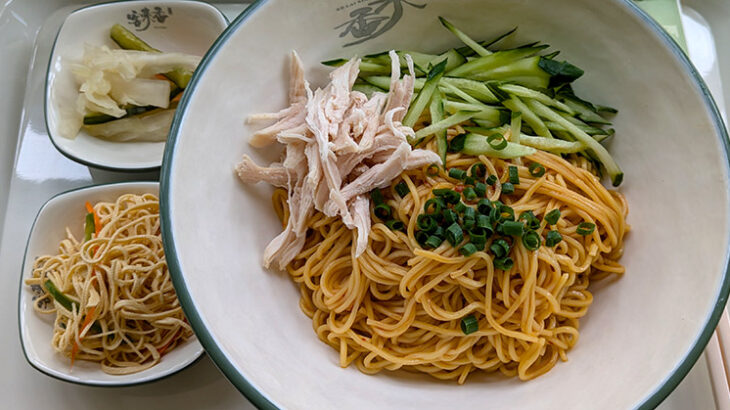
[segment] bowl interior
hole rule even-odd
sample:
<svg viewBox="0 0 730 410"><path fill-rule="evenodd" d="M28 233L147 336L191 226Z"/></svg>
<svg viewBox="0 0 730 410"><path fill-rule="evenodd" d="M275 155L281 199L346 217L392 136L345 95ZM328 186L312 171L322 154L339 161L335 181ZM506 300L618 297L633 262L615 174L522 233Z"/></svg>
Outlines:
<svg viewBox="0 0 730 410"><path fill-rule="evenodd" d="M192 1L132 1L109 3L82 8L70 14L59 31L52 53L47 73L45 110L48 132L54 145L66 156L87 165L116 170L142 170L160 167L164 148L164 142L131 142L121 143L108 141L90 136L82 130L75 139L64 138L59 133L59 122L69 111L74 109L78 88L68 66L69 62L78 61L82 58L85 44L104 45L114 48L119 48L109 37L109 30L113 24L118 23L129 29L153 47L166 52L180 52L202 56L227 25L225 17L214 7L208 4Z"/></svg>
<svg viewBox="0 0 730 410"><path fill-rule="evenodd" d="M657 403L678 383L699 356L727 293L728 205L728 167L725 134L713 104L685 58L629 2L619 1L434 1L388 2L378 13L397 24L381 35L355 45L345 46L358 40L347 24L364 4L334 0L305 4L273 0L256 4L227 31L204 63L174 123L162 179L163 218L166 250L180 298L204 346L230 379L255 402L285 407L356 408L366 403L376 408L458 408L486 402L493 408L624 408ZM328 70L318 63L326 59L398 49L432 52L457 45L458 41L436 22L440 14L477 39L488 39L519 25L513 44L544 41L587 73L575 85L579 96L620 109L614 121L617 132L609 148L627 175L621 189L629 200L631 227L622 260L628 272L618 281L593 285L595 302L581 323L580 340L565 363L559 363L550 373L529 382L475 377L462 387L413 374L364 375L354 368L340 369L336 352L318 340L307 317L300 311L298 290L283 273L265 271L261 266L262 249L282 229L270 205L270 187L245 187L234 177L233 166L245 152L261 163L277 159L277 150L255 150L246 143L254 129L242 126L246 114L276 111L286 106L288 53L295 48L307 67L306 76L315 87L324 84Z"/></svg>
<svg viewBox="0 0 730 410"><path fill-rule="evenodd" d="M32 300L34 292L22 282L31 275L33 262L37 256L57 253L59 242L65 238L65 230L67 226L77 238L83 237L83 222L86 212L83 206L84 202L115 201L120 195L128 193L140 194L147 193L158 194L159 184L155 182L136 182L105 185L99 185L63 193L49 200L40 210L29 237L22 270L19 303L19 314L21 341L25 355L30 364L42 372L57 378L77 383L108 386L135 384L155 380L179 371L195 361L203 352L202 345L195 339L190 339L166 354L159 364L139 373L115 376L104 373L98 363L76 360L72 369L69 360L53 350L51 343L54 316L37 314L34 310Z"/></svg>

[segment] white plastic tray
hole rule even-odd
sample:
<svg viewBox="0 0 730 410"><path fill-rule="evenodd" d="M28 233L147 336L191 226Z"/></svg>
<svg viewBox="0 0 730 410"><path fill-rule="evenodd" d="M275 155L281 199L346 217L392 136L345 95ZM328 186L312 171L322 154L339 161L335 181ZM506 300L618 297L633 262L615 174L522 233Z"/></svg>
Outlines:
<svg viewBox="0 0 730 410"><path fill-rule="evenodd" d="M44 77L51 46L58 28L67 14L82 4L78 1L56 0L5 0L0 6L0 58L3 65L0 86L3 91L0 106L0 287L6 295L0 299L0 327L6 331L0 339L0 386L4 393L1 408L115 409L132 408L173 409L201 408L210 409L253 408L247 401L217 370L207 356L191 367L171 377L151 384L126 388L96 388L73 385L50 378L32 369L25 361L20 347L17 326L17 290L24 246L32 221L41 205L54 194L72 188L98 183L131 179L130 175L93 170L68 160L56 151L46 135L42 107ZM706 359L704 354L682 383L661 405L660 409L711 409L716 407ZM723 0L686 0L685 4L705 17L717 38L720 64L715 71L717 81L710 77L710 87L720 91L720 72L730 79L730 48L725 54L720 46L730 44L730 27L725 24L730 15L730 4ZM215 4L231 19L246 6L241 4ZM135 179L155 179L157 174L131 175ZM730 80L725 83L725 95L730 95ZM688 44L696 40L688 34Z"/></svg>

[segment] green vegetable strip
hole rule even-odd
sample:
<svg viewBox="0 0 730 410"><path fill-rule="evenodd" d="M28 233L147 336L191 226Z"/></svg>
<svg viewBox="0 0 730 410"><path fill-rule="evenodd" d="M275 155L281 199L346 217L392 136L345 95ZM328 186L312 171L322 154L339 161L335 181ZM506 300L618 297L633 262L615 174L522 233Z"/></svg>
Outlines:
<svg viewBox="0 0 730 410"><path fill-rule="evenodd" d="M466 121L472 118L473 113L469 112L458 112L440 121L430 124L430 125L419 130L415 134L415 138L413 141L409 141L412 145L422 140L427 137Z"/></svg>
<svg viewBox="0 0 730 410"><path fill-rule="evenodd" d="M485 107L483 103L475 98L471 96L467 93L461 90L455 86L449 83L444 82L441 86L448 91L467 102L478 106Z"/></svg>
<svg viewBox="0 0 730 410"><path fill-rule="evenodd" d="M122 49L161 53L161 51L150 46L138 37L136 35L119 24L114 24L110 31L110 36ZM178 68L163 74L169 79L175 83L179 88L184 88L188 85L193 73L188 70Z"/></svg>
<svg viewBox="0 0 730 410"><path fill-rule="evenodd" d="M432 124L441 121L445 116L444 112L443 97L440 91L437 91L433 94L429 108ZM437 152L442 161L442 164L445 168L448 148L447 133L447 128L434 133L437 139Z"/></svg>
<svg viewBox="0 0 730 410"><path fill-rule="evenodd" d="M521 132L522 116L520 112L511 112L510 135L510 142L520 143L521 136Z"/></svg>
<svg viewBox="0 0 730 410"><path fill-rule="evenodd" d="M66 309L69 311L73 311L74 310L73 306L77 304L74 302L59 290L57 289L51 280L45 280L44 287L49 294Z"/></svg>
<svg viewBox="0 0 730 410"><path fill-rule="evenodd" d="M445 19L443 17L439 17L440 22L450 31L466 45L477 53L481 56L487 56L493 54L491 52L472 39L467 35L458 29Z"/></svg>
<svg viewBox="0 0 730 410"><path fill-rule="evenodd" d="M519 141L522 145L557 154L577 153L583 151L586 147L583 143L576 141L566 141L558 139L550 139L542 137L529 136L522 134Z"/></svg>
<svg viewBox="0 0 730 410"><path fill-rule="evenodd" d="M423 88L418 94L415 100L410 105L408 112L402 122L402 124L409 127L413 127L431 99L432 96L438 87L439 81L443 75L447 61L445 60L432 68L429 72Z"/></svg>
<svg viewBox="0 0 730 410"><path fill-rule="evenodd" d="M470 155L484 155L496 157L503 159L511 159L534 154L537 151L533 148L514 143L508 142L506 147L500 150L497 150L492 147L485 136L471 133L466 136L463 152Z"/></svg>
<svg viewBox="0 0 730 410"><path fill-rule="evenodd" d="M551 106L571 115L575 115L575 111L565 104L542 93L516 84L504 84L499 86L500 89L510 94L518 96L518 97L534 99L546 105Z"/></svg>
<svg viewBox="0 0 730 410"><path fill-rule="evenodd" d="M95 232L95 228L94 217L92 213L87 213L85 220L85 231L84 242L91 240L94 232Z"/></svg>
<svg viewBox="0 0 730 410"><path fill-rule="evenodd" d="M514 112L520 112L526 122L537 134L546 138L554 138L543 121L526 105L516 96L512 96L510 100L504 100L502 104Z"/></svg>
<svg viewBox="0 0 730 410"><path fill-rule="evenodd" d="M612 181L613 186L619 186L623 178L623 173L618 165L607 151L606 148L576 126L538 101L533 100L529 100L527 104L539 115L562 125L568 129L571 135L584 144L595 153L599 160L604 166Z"/></svg>
<svg viewBox="0 0 730 410"><path fill-rule="evenodd" d="M448 72L448 77L469 77L475 73L481 73L502 67L530 56L548 47L546 44L542 46L528 47L510 50L499 51L487 56L483 56L470 61ZM536 61L534 66L537 66ZM549 75L545 73L548 77Z"/></svg>

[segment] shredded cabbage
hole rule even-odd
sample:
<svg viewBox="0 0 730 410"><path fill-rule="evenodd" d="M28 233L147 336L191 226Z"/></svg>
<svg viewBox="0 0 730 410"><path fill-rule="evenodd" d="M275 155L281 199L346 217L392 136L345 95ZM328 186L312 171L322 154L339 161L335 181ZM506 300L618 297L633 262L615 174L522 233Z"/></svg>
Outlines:
<svg viewBox="0 0 730 410"><path fill-rule="evenodd" d="M84 128L89 135L115 142L141 141L146 142L162 142L166 141L175 111L174 109L169 109L165 110L157 110L147 113L128 117L100 124L90 125L85 125Z"/></svg>
<svg viewBox="0 0 730 410"><path fill-rule="evenodd" d="M63 108L58 130L63 137L74 138L83 124L83 115L90 113L98 113L120 118L127 114L125 105L146 106L168 108L170 103L171 82L167 80L152 78L156 74L163 73L178 69L194 70L199 62L201 57L179 53L154 53L142 51L114 49L108 47L86 44L81 62L72 63L68 65L79 86L79 96L73 109ZM90 129L101 137L118 141L141 140L147 141L151 140L164 141L167 135L167 129L162 133L152 130L160 120L151 120L125 121L132 118L124 118L125 122L119 125L103 124L84 127L89 131ZM137 139L128 131L135 128L145 134ZM116 120L109 123L116 123L123 120Z"/></svg>

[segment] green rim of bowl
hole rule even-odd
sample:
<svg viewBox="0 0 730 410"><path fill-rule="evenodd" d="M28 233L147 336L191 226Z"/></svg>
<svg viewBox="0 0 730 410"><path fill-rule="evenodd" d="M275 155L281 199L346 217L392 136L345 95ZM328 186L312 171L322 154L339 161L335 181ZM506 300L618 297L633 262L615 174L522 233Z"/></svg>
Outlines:
<svg viewBox="0 0 730 410"><path fill-rule="evenodd" d="M39 216L49 203L55 199L71 193L104 187L129 185L148 184L155 184L159 185L158 181L148 180L143 180L139 181L128 181L98 184L74 188L63 191L54 195L45 202L39 209L31 226L26 243L25 250L21 266L18 292L17 313L17 318L18 334L22 351L25 358L28 364L39 372L57 380L77 385L110 388L136 386L155 382L176 374L190 367L202 359L204 351L200 351L193 360L176 370L147 379L122 383L109 384L105 383L85 382L77 380L68 379L49 372L38 366L28 356L21 326L21 309L22 293L24 289L24 270L28 256L28 248L32 234L38 221Z"/></svg>
<svg viewBox="0 0 730 410"><path fill-rule="evenodd" d="M57 144L51 133L49 126L48 115L48 101L50 92L49 79L53 56L60 33L69 16L80 11L92 8L102 7L107 5L119 3L125 3L130 0L113 0L105 2L92 4L78 8L70 12L66 17L56 33L50 53L45 75L43 104L44 118L44 122L47 136L53 146L64 156L71 160L86 166L106 171L131 173L138 174L160 170L161 165L157 165L145 167L119 167L106 165L83 159L78 157L67 151ZM203 1L193 0L176 0L179 1L187 1L193 3L200 3L213 8L223 19L229 27L231 22L215 5Z"/></svg>
<svg viewBox="0 0 730 410"><path fill-rule="evenodd" d="M220 347L215 338L207 328L186 286L175 245L173 232L165 227L172 226L171 214L169 206L170 196L171 170L180 129L190 98L194 93L200 79L219 50L238 29L267 0L256 0L236 18L215 42L203 58L188 87L190 92L184 93L174 118L163 158L160 185L161 218L163 243L171 276L184 311L200 342L214 362L234 386L259 408L268 409L277 409L273 399L267 397L238 371L232 360ZM705 321L704 329L697 335L695 342L669 376L661 382L655 390L645 396L637 408L648 409L658 406L676 387L687 374L702 353L716 327L730 292L730 262L726 251L725 260L725 270L714 308ZM727 132L718 109L704 81L679 45L653 18L629 0L611 0L618 6L622 6L646 24L681 64L692 79L696 88L700 92L720 138L726 158L726 172L730 176L730 146Z"/></svg>

